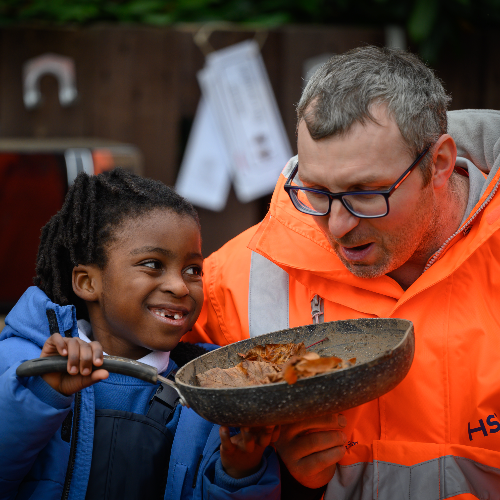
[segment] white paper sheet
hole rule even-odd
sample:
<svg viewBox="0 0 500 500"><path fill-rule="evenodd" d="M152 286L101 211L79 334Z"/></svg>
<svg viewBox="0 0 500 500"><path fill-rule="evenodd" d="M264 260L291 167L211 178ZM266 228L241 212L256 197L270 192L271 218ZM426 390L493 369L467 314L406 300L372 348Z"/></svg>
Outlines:
<svg viewBox="0 0 500 500"><path fill-rule="evenodd" d="M185 197L195 205L215 211L223 210L229 193L231 179L230 175L229 159L225 145L222 139L209 103L203 96L200 101L188 141L175 188L180 195Z"/></svg>
<svg viewBox="0 0 500 500"><path fill-rule="evenodd" d="M223 135L230 158L236 196L244 203L272 192L283 166L289 159L292 153L258 46L254 40L249 40L212 53L207 56L206 67L198 75L203 94L212 104L216 120Z"/></svg>
<svg viewBox="0 0 500 500"><path fill-rule="evenodd" d="M272 192L281 171L292 153L257 43L253 40L243 42L207 55L206 66L198 74L203 96L197 112L175 189L195 204L213 210L222 210L226 202L232 179L237 197L242 202L248 202Z"/></svg>

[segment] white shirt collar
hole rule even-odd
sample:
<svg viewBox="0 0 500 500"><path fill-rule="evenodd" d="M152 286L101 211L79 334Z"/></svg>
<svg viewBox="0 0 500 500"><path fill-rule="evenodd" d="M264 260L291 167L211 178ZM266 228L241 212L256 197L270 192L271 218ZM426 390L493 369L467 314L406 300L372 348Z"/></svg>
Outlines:
<svg viewBox="0 0 500 500"><path fill-rule="evenodd" d="M157 351L153 351L148 354L142 358L136 361L149 365L157 369L158 373L162 373L168 368L170 352ZM88 338L92 336L92 331L90 323L85 320L81 319L77 321L79 338L88 343L92 341ZM105 355L108 354L104 352Z"/></svg>

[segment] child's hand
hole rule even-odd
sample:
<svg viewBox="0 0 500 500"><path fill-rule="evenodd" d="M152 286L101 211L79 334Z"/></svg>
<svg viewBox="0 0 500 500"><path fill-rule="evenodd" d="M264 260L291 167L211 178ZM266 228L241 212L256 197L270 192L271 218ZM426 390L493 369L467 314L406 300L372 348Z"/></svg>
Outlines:
<svg viewBox="0 0 500 500"><path fill-rule="evenodd" d="M68 338L62 337L59 333L55 333L48 338L44 345L40 356L41 358L59 355L68 357L67 373L49 373L41 376L52 388L65 395L70 395L101 380L106 379L109 375L108 371L103 369L92 371L92 365L99 366L103 364L103 351L99 342L87 343L78 338Z"/></svg>
<svg viewBox="0 0 500 500"><path fill-rule="evenodd" d="M241 427L240 433L230 438L230 432L228 427L220 426L220 432L221 443L220 452L222 465L226 473L232 477L238 479L249 476L257 472L261 465L262 456L265 448L279 439L280 426L258 427Z"/></svg>

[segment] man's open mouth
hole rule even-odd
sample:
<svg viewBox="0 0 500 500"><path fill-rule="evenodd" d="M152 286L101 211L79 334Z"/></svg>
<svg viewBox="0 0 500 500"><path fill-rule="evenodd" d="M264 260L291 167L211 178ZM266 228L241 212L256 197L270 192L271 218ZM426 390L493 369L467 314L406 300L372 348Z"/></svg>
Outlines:
<svg viewBox="0 0 500 500"><path fill-rule="evenodd" d="M341 246L340 250L343 256L348 260L353 262L356 261L362 261L367 258L369 254L371 254L373 246L373 242L357 246L349 247Z"/></svg>
<svg viewBox="0 0 500 500"><path fill-rule="evenodd" d="M359 251L363 250L367 248L371 245L371 243L367 243L367 244L347 248L347 250L352 251Z"/></svg>

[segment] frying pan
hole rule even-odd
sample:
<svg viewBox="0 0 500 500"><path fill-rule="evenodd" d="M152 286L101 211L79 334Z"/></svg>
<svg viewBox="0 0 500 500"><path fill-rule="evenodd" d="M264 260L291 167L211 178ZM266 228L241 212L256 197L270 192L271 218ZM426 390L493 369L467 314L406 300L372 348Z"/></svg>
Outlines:
<svg viewBox="0 0 500 500"><path fill-rule="evenodd" d="M391 390L403 380L411 366L414 354L414 333L412 324L409 320L381 318L337 321L282 330L238 342L207 353L188 363L177 372L174 383L158 375L156 369L138 362L124 358L106 357L102 366L110 371L130 375L154 383L159 380L173 386L181 396L180 403L190 407L205 419L214 423L236 427L284 424L329 413L341 412L379 397ZM298 380L293 386L283 382L264 385L233 388L206 388L198 386L195 375L216 367L223 368L235 367L242 359L237 353L244 353L259 344L302 342L307 346L319 341L323 341L307 349L322 356L335 356L345 359L356 358L356 364L351 367ZM27 361L17 368L17 376L29 376L56 371L66 371L67 358L49 357Z"/></svg>

